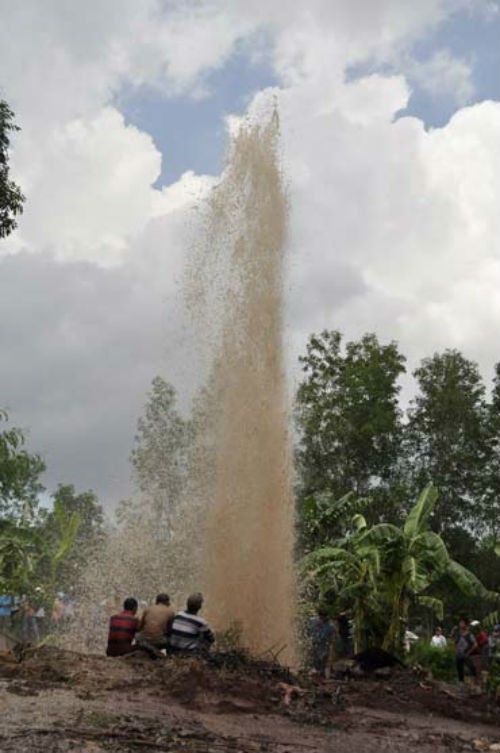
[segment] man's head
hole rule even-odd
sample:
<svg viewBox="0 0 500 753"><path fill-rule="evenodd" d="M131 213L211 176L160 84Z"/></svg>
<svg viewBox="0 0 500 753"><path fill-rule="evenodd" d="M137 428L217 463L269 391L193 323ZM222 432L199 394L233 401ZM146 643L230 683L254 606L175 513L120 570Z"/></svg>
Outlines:
<svg viewBox="0 0 500 753"><path fill-rule="evenodd" d="M328 609L323 606L320 606L317 611L318 617L324 622L328 621L329 615Z"/></svg>
<svg viewBox="0 0 500 753"><path fill-rule="evenodd" d="M439 636L442 635L442 629L439 625L435 630L435 634Z"/></svg>
<svg viewBox="0 0 500 753"><path fill-rule="evenodd" d="M466 616L462 616L459 620L459 627L461 630L465 630L469 628L469 620Z"/></svg>
<svg viewBox="0 0 500 753"><path fill-rule="evenodd" d="M192 614L196 614L201 608L203 603L203 597L201 593L197 592L197 593L192 594L188 597L187 602L187 612Z"/></svg>
<svg viewBox="0 0 500 753"><path fill-rule="evenodd" d="M168 606L170 605L170 599L169 595L165 593L162 593L157 595L155 604L162 604Z"/></svg>
<svg viewBox="0 0 500 753"><path fill-rule="evenodd" d="M497 639L499 639L500 637L500 624L496 624L493 629L493 636Z"/></svg>
<svg viewBox="0 0 500 753"><path fill-rule="evenodd" d="M138 605L137 599L130 597L126 599L125 600L123 604L123 609L126 611L132 612L134 615L137 611Z"/></svg>

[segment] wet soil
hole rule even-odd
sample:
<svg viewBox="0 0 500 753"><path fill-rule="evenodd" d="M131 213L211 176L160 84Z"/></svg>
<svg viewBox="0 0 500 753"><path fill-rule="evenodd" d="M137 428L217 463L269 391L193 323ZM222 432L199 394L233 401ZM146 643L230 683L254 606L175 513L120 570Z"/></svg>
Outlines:
<svg viewBox="0 0 500 753"><path fill-rule="evenodd" d="M111 658L85 655L47 647L34 651L0 653L0 753L68 753L83 753L155 751L187 751L193 753L253 752L286 753L414 753L442 753L479 750L500 752L500 715L495 699L471 690L435 682L400 667L382 677L341 677L324 682L305 677L293 677L286 669L264 662L243 661L234 656L217 657L212 663L201 659L169 658L154 661L146 657Z"/></svg>

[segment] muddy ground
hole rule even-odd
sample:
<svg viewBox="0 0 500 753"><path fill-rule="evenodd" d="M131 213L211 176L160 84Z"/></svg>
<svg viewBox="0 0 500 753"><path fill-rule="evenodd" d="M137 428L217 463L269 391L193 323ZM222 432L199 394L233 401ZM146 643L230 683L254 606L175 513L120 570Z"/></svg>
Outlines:
<svg viewBox="0 0 500 753"><path fill-rule="evenodd" d="M264 662L246 662L229 654L209 663L201 659L168 658L154 661L146 657L113 658L83 655L48 647L22 654L0 653L0 751L5 753L72 752L84 753L164 751L184 751L188 753L258 752L279 753L428 753L471 751L500 751L500 713L495 700L485 695L436 682L399 667L384 677L339 677L322 682L305 677L291 677L286 670ZM302 690L293 692L289 686L298 683Z"/></svg>

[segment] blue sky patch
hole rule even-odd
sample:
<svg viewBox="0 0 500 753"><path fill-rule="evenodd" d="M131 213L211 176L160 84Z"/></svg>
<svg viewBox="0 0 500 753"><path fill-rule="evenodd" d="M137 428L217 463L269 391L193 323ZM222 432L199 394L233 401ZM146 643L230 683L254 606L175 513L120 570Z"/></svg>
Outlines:
<svg viewBox="0 0 500 753"><path fill-rule="evenodd" d="M128 122L151 135L157 147L163 154L161 175L155 185L159 187L174 182L188 169L200 173L216 174L222 169L226 145L224 117L229 114L243 113L253 94L259 90L277 83L271 68L266 62L253 63L244 52L236 52L223 68L212 73L204 80L210 95L200 100L184 96L169 97L160 95L157 89L124 87L116 98L116 104Z"/></svg>

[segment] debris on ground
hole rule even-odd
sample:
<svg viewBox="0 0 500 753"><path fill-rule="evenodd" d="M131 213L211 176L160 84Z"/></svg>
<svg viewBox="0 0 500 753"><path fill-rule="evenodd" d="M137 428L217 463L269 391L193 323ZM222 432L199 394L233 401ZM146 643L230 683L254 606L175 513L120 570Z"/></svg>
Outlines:
<svg viewBox="0 0 500 753"><path fill-rule="evenodd" d="M495 699L426 678L400 666L380 666L360 675L352 672L357 663L346 664L327 681L306 673L296 674L272 660L255 659L240 652L216 653L209 657L168 657L154 661L140 654L121 658L87 655L47 646L0 654L0 753L27 753L44 751L84 753L149 751L236 752L304 753L337 750L342 753L382 753L386 751L413 753L500 750L499 712Z"/></svg>

